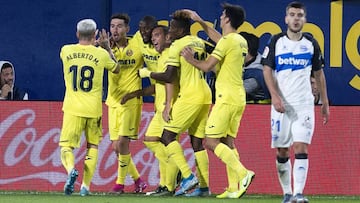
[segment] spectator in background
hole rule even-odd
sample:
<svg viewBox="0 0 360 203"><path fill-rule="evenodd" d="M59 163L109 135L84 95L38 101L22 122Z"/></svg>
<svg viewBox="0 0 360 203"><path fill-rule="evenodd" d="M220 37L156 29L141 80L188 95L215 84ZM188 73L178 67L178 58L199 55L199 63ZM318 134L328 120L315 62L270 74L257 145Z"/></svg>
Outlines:
<svg viewBox="0 0 360 203"><path fill-rule="evenodd" d="M13 65L8 61L0 61L0 79L1 77L0 84L0 100L28 100L28 94L22 90L15 86L15 70Z"/></svg>
<svg viewBox="0 0 360 203"><path fill-rule="evenodd" d="M263 71L263 65L260 63L261 59L261 55L258 51L259 45L259 38L251 33L243 32L238 33L245 38L248 44L248 53L245 59L243 79L244 79L244 85L246 93L246 103L255 103L270 104L270 95L264 80Z"/></svg>

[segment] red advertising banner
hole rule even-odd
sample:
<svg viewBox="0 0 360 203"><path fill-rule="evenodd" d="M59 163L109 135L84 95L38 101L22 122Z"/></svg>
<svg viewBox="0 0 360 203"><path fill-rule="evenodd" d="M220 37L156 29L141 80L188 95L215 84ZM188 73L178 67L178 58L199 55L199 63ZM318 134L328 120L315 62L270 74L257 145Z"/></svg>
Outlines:
<svg viewBox="0 0 360 203"><path fill-rule="evenodd" d="M61 163L58 144L62 121L61 102L22 101L18 102L0 101L0 190L45 191L62 191L67 175ZM319 107L316 107L316 127L313 142L309 149L310 169L305 194L360 195L360 139L358 127L360 120L360 106L332 106L330 122L323 127ZM242 163L248 168L255 171L256 177L248 192L259 194L281 194L275 167L275 150L270 148L270 105L248 105L241 123L236 143ZM149 183L148 191L156 188L159 180L157 161L151 152L145 148L142 142L145 131L153 115L153 104L145 103L143 110L139 140L132 142L130 147L133 159L143 179ZM117 174L117 159L111 148L107 126L107 110L104 104L103 127L103 139L99 147L99 159L91 187L91 191L106 192L110 190L115 182ZM210 185L212 193L220 193L227 187L227 181L224 164L216 158L211 151L209 155ZM85 154L85 144L83 139L81 148L74 151L76 159L76 166L80 172L75 188L78 192L82 179L82 171ZM185 154L191 167L195 173L195 166L193 153L188 136L183 135L181 139ZM126 191L133 191L133 180L129 176L126 180Z"/></svg>

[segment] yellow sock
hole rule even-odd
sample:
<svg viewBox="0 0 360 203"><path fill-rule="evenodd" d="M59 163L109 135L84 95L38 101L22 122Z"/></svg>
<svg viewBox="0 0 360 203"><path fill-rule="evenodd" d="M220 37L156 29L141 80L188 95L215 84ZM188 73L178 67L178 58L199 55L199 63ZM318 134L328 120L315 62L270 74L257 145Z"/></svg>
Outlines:
<svg viewBox="0 0 360 203"><path fill-rule="evenodd" d="M84 169L83 180L82 185L86 186L88 189L90 186L90 184L94 174L96 167L98 156L98 149L96 148L91 148L87 149L87 152L84 163Z"/></svg>
<svg viewBox="0 0 360 203"><path fill-rule="evenodd" d="M227 165L226 164L226 168L228 180L228 191L233 192L233 191L237 191L239 189L238 186L238 181L236 172L233 170ZM238 152L236 148L232 149L232 150L238 160L240 160L240 158Z"/></svg>
<svg viewBox="0 0 360 203"><path fill-rule="evenodd" d="M62 164L66 170L67 172L68 175L75 166L75 160L72 148L68 147L61 147L61 160Z"/></svg>
<svg viewBox="0 0 360 203"><path fill-rule="evenodd" d="M172 142L166 146L166 151L169 158L173 159L177 166L180 170L184 178L188 178L191 174L192 172L185 158L182 147L178 141L174 141Z"/></svg>
<svg viewBox="0 0 360 203"><path fill-rule="evenodd" d="M197 175L199 179L199 184L200 188L204 188L209 187L209 162L208 155L206 150L202 150L202 151L195 152L195 159L196 163Z"/></svg>
<svg viewBox="0 0 360 203"><path fill-rule="evenodd" d="M166 173L167 157L164 144L158 141L144 141L144 145L151 151L153 152L155 156L158 160L159 164L159 168L160 178L159 185L163 186L166 185Z"/></svg>
<svg viewBox="0 0 360 203"><path fill-rule="evenodd" d="M128 167L128 171L129 175L134 179L132 180L137 180L140 176L140 175L137 169L135 164L132 159L131 154L128 155L130 155L130 159Z"/></svg>
<svg viewBox="0 0 360 203"><path fill-rule="evenodd" d="M233 151L226 145L222 143L219 143L215 148L214 152L217 157L223 161L221 162L223 162L233 170L236 172L238 178L237 179L237 180L241 180L242 179L246 176L247 172L246 168L245 168L237 158Z"/></svg>
<svg viewBox="0 0 360 203"><path fill-rule="evenodd" d="M116 182L118 184L123 184L125 183L125 179L127 174L130 162L131 156L131 154L123 155L119 154L118 157L118 176Z"/></svg>
<svg viewBox="0 0 360 203"><path fill-rule="evenodd" d="M166 168L166 181L165 185L166 185L169 191L173 191L175 190L175 186L177 175L179 171L179 169L176 164L174 160L169 158L167 161Z"/></svg>

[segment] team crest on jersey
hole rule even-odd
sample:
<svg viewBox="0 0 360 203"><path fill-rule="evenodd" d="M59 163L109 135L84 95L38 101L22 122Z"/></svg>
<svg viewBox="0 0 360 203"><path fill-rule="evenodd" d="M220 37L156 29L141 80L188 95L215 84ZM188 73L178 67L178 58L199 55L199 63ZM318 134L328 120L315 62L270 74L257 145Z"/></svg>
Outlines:
<svg viewBox="0 0 360 203"><path fill-rule="evenodd" d="M133 55L133 51L131 50L127 50L126 53L127 56L132 56Z"/></svg>

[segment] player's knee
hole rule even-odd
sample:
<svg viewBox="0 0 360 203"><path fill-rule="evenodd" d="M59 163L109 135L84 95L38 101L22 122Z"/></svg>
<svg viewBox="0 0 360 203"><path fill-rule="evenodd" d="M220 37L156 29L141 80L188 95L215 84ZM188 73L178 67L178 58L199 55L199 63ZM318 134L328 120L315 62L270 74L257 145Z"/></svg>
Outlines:
<svg viewBox="0 0 360 203"><path fill-rule="evenodd" d="M98 145L89 143L87 143L87 147L88 149L91 148L98 149Z"/></svg>
<svg viewBox="0 0 360 203"><path fill-rule="evenodd" d="M161 138L161 142L166 146L172 142L176 140L176 136L177 134L173 132L166 130L164 130Z"/></svg>
<svg viewBox="0 0 360 203"><path fill-rule="evenodd" d="M295 159L308 159L308 154L306 153L299 153L295 154Z"/></svg>
<svg viewBox="0 0 360 203"><path fill-rule="evenodd" d="M206 138L205 143L205 147L210 150L213 151L214 151L216 147L216 146L221 142L216 139L208 138Z"/></svg>
<svg viewBox="0 0 360 203"><path fill-rule="evenodd" d="M63 146L62 145L61 150L62 155L63 153L72 152L73 148L67 146Z"/></svg>
<svg viewBox="0 0 360 203"><path fill-rule="evenodd" d="M120 149L118 141L113 141L112 144L112 148L115 153L119 154L120 152L120 151L119 147Z"/></svg>
<svg viewBox="0 0 360 203"><path fill-rule="evenodd" d="M286 163L289 159L289 157L283 157L277 156L277 161L280 163Z"/></svg>
<svg viewBox="0 0 360 203"><path fill-rule="evenodd" d="M204 150L203 143L203 139L192 136L189 137L191 137L191 141L192 147L194 151L195 152Z"/></svg>

